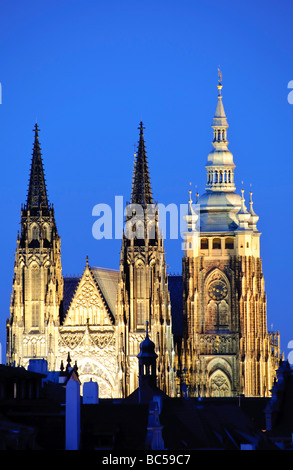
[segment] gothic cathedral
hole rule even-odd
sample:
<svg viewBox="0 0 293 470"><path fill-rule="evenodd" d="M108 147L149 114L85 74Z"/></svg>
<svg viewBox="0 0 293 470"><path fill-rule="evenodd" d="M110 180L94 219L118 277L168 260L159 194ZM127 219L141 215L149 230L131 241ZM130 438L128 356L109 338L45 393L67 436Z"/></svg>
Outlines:
<svg viewBox="0 0 293 470"><path fill-rule="evenodd" d="M157 357L157 386L169 396L179 396L183 391L193 397L234 396L269 396L280 358L279 334L267 330L266 297L260 252L260 234L256 226L259 217L254 213L251 193L248 211L245 204L243 189L240 196L235 191L233 154L228 150L227 133L228 126L222 100L222 84L219 80L217 105L213 123L213 148L207 159L207 181L205 193L193 203L190 192L189 209L186 215L187 228L184 234L184 254L182 262L182 276L177 283L167 273L163 239L159 226L159 209L153 199L142 122L139 127L139 141L134 165L131 198L125 209L126 219L122 239L119 270L112 270L91 266L87 258L81 278L62 277L61 242L57 229L53 205L49 204L39 139L39 129L36 124L27 200L21 209L21 230L17 237L10 314L7 324L7 364L28 367L31 359L46 359L50 371L58 371L69 357L76 363L81 384L91 379L99 383L99 393L102 398L126 397L138 387L138 357L141 343L147 335L153 343ZM180 321L183 326L181 331L175 331Z"/></svg>

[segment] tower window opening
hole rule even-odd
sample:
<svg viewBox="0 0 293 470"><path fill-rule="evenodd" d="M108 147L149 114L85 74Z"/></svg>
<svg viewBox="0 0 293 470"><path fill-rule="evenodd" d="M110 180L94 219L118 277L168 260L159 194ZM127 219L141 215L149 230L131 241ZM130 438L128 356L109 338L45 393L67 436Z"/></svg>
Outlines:
<svg viewBox="0 0 293 470"><path fill-rule="evenodd" d="M213 241L213 249L221 249L221 239L219 238L214 238Z"/></svg>
<svg viewBox="0 0 293 470"><path fill-rule="evenodd" d="M201 246L200 244L201 249L208 249L208 240L207 238L203 238L202 240L201 238Z"/></svg>
<svg viewBox="0 0 293 470"><path fill-rule="evenodd" d="M234 240L230 238L227 238L225 241L225 248L228 249L234 249Z"/></svg>

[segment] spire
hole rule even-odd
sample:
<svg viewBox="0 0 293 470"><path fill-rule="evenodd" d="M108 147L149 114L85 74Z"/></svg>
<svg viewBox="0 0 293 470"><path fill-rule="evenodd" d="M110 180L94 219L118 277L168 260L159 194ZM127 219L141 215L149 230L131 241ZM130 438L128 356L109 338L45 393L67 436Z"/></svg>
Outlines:
<svg viewBox="0 0 293 470"><path fill-rule="evenodd" d="M187 230L190 231L196 231L196 224L199 216L198 215L196 211L194 210L195 208L193 205L192 195L192 191L193 190L189 189L189 195L188 208L188 212L185 218L187 225ZM198 194L196 194L196 203L197 205L198 195ZM191 182L190 185L191 187Z"/></svg>
<svg viewBox="0 0 293 470"><path fill-rule="evenodd" d="M135 162L134 161L133 181L132 185L131 204L139 204L144 207L148 204L153 204L153 200L150 179L147 159L145 147L144 136L143 131L144 127L142 122L140 122L139 131L140 129L140 135L138 149Z"/></svg>
<svg viewBox="0 0 293 470"><path fill-rule="evenodd" d="M238 230L242 230L249 229L249 225L250 217L251 217L245 205L244 190L242 187L241 192L241 208L238 214L237 215L239 222Z"/></svg>
<svg viewBox="0 0 293 470"><path fill-rule="evenodd" d="M259 219L258 215L255 212L253 208L252 191L250 191L250 200L249 204L250 208L249 212L251 216L250 221L251 228L256 231L257 229L256 225Z"/></svg>
<svg viewBox="0 0 293 470"><path fill-rule="evenodd" d="M218 99L212 125L213 131L213 142L212 140L213 150L209 153L206 167L207 171L207 181L206 190L211 191L221 191L230 192L235 191L234 178L234 170L235 166L233 160L233 155L228 149L227 133L228 125L223 103L222 88L222 75L219 70L219 78L217 87L218 89Z"/></svg>
<svg viewBox="0 0 293 470"><path fill-rule="evenodd" d="M37 123L36 122L34 129L33 128L35 134L33 151L32 158L30 177L27 198L27 210L35 209L48 208L48 202L46 186L44 171L38 134L39 130Z"/></svg>
<svg viewBox="0 0 293 470"><path fill-rule="evenodd" d="M223 104L221 91L223 86L222 85L222 76L220 70L219 72L219 79L217 87L218 89L218 100L212 127L213 127L215 131L220 129L224 131L225 129L227 132L228 125L226 116ZM222 132L222 134L218 135L218 132L214 137L214 142L220 142L218 141L226 142L225 137L226 137L226 133ZM228 141L226 144L227 145Z"/></svg>

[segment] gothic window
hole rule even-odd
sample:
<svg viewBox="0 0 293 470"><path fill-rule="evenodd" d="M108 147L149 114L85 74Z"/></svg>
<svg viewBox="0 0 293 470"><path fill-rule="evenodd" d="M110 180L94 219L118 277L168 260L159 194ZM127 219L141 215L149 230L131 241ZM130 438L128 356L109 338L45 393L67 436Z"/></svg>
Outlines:
<svg viewBox="0 0 293 470"><path fill-rule="evenodd" d="M39 230L37 226L38 225L34 225L32 228L32 238L33 240L37 240L39 237Z"/></svg>
<svg viewBox="0 0 293 470"><path fill-rule="evenodd" d="M219 326L224 328L225 326L227 329L228 325L228 305L226 301L224 300L220 302L220 303L218 306L218 310L219 312L218 317Z"/></svg>
<svg viewBox="0 0 293 470"><path fill-rule="evenodd" d="M32 328L37 328L39 325L39 317L40 307L39 303L34 303L32 306L32 311L31 324Z"/></svg>
<svg viewBox="0 0 293 470"><path fill-rule="evenodd" d="M136 272L136 292L137 298L142 298L144 293L144 273L143 266L141 265L137 267Z"/></svg>
<svg viewBox="0 0 293 470"><path fill-rule="evenodd" d="M143 326L144 324L144 302L145 286L145 282L144 269L143 265L139 265L136 269L136 307L137 313L136 317L137 325L139 326Z"/></svg>
<svg viewBox="0 0 293 470"><path fill-rule="evenodd" d="M46 225L44 225L43 228L43 238L47 240L49 240L49 227Z"/></svg>
<svg viewBox="0 0 293 470"><path fill-rule="evenodd" d="M220 397L231 396L231 386L230 382L228 378L224 372L220 370L216 370L212 375L210 378L210 393L212 397Z"/></svg>
<svg viewBox="0 0 293 470"><path fill-rule="evenodd" d="M41 274L39 268L36 266L34 266L31 271L31 300L36 301L40 300L41 282Z"/></svg>
<svg viewBox="0 0 293 470"><path fill-rule="evenodd" d="M137 325L140 326L144 325L144 304L143 300L138 300L137 303Z"/></svg>
<svg viewBox="0 0 293 470"><path fill-rule="evenodd" d="M206 298L206 310L207 314L205 320L205 329L206 331L218 329L231 329L231 310L229 290L229 281L220 270L216 269L211 274L206 280L205 290L207 295Z"/></svg>

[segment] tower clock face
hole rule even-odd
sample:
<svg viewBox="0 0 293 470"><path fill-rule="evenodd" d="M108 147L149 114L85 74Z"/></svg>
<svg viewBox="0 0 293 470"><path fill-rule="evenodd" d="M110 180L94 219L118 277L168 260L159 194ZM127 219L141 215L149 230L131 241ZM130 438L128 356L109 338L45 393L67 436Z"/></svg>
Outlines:
<svg viewBox="0 0 293 470"><path fill-rule="evenodd" d="M228 291L227 287L225 283L221 281L215 281L211 283L208 289L208 293L210 297L211 298L216 301L219 301L223 299L227 296Z"/></svg>

